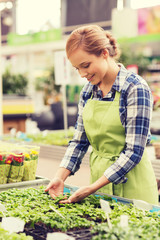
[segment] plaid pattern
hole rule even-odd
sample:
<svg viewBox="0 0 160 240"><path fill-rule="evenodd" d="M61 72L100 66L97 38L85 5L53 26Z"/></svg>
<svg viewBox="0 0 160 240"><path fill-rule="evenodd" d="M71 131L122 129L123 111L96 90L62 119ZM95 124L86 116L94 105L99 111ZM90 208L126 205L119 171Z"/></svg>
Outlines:
<svg viewBox="0 0 160 240"><path fill-rule="evenodd" d="M152 112L153 101L151 92L145 80L139 76L129 71L120 63L120 70L118 74L110 92L104 97L102 97L102 93L97 85L92 85L88 82L83 88L80 95L79 107L79 111L76 125L75 126L75 133L72 141L70 142L64 157L61 162L60 167L64 167L70 170L73 175L80 167L81 162L83 157L87 151L90 144L86 136L83 124L82 115L83 109L87 101L92 95L94 100L95 99L102 101L113 101L115 96L115 91L121 92L119 110L121 122L125 129L125 147L123 151L120 155L118 159L103 173L109 181L116 184L128 181L125 176L129 171L139 163L143 154L145 146L150 142L150 124Z"/></svg>

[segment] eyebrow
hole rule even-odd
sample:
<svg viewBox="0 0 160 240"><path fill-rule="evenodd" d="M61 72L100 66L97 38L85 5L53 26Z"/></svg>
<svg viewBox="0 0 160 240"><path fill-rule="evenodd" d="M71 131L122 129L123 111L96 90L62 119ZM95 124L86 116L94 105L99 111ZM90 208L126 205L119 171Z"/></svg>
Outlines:
<svg viewBox="0 0 160 240"><path fill-rule="evenodd" d="M79 64L79 66L83 66L85 64L89 64L89 62L83 62ZM78 68L76 66L73 67Z"/></svg>
<svg viewBox="0 0 160 240"><path fill-rule="evenodd" d="M82 66L84 64L89 64L89 62L82 62L80 65Z"/></svg>

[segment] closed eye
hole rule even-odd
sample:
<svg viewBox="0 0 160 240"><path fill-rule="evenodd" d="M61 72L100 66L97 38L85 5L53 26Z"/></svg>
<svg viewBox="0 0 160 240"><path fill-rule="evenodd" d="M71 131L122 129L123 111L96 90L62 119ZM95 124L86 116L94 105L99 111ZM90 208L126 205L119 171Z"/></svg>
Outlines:
<svg viewBox="0 0 160 240"><path fill-rule="evenodd" d="M90 65L90 63L86 63L88 64L84 64L82 65L81 63L80 68L88 68ZM73 67L77 70L79 70L79 68L77 67Z"/></svg>
<svg viewBox="0 0 160 240"><path fill-rule="evenodd" d="M87 64L82 66L84 67L82 68L88 68L90 65L90 63Z"/></svg>

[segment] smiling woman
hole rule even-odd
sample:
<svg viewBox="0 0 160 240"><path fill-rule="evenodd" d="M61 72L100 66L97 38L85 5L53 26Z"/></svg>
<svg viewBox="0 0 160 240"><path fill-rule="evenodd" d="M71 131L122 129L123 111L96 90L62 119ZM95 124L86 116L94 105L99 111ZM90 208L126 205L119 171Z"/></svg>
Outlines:
<svg viewBox="0 0 160 240"><path fill-rule="evenodd" d="M100 28L97 26L91 26L86 27L82 27L77 30L73 31L72 34L68 40L66 46L66 50L67 56L73 66L78 70L81 77L86 79L93 84L99 84L104 96L108 93L114 81L116 76L119 71L119 68L114 59L119 56L119 49L116 40L112 36L110 32L100 31ZM112 72L108 70L108 74L106 76L106 70L111 68Z"/></svg>
<svg viewBox="0 0 160 240"><path fill-rule="evenodd" d="M71 140L67 149L65 155L55 176L46 189L53 198L63 193L64 183L68 176L74 174L80 167L82 160L90 144L92 147L92 151L90 155L91 181L90 185L81 187L66 200L60 201L66 203L77 202L97 191L109 194L132 199L139 199L154 204L158 205L158 194L157 185L153 169L150 161L148 160L145 148L150 141L150 126L152 107L152 95L148 85L144 79L138 75L128 70L120 63L115 59L118 55L119 50L115 39L110 32L105 31L97 25L89 25L77 29L72 32L67 41L66 48L67 57L71 63L78 71L81 76L87 78L88 81L83 88L80 95L78 116L73 139Z"/></svg>

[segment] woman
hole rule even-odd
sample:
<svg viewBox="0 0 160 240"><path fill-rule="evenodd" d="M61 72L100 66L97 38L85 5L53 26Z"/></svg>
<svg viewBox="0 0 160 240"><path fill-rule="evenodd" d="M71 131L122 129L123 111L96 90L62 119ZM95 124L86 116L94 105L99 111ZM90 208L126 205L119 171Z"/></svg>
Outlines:
<svg viewBox="0 0 160 240"><path fill-rule="evenodd" d="M81 187L66 200L60 201L63 203L77 202L97 191L132 199L140 199L153 204L158 204L158 197L157 184L151 163L147 158L147 154L145 148L150 139L150 124L152 108L152 97L151 92L146 82L140 76L128 71L122 64L118 64L115 59L119 53L116 41L109 32L106 32L98 26L93 25L81 27L73 31L69 37L66 46L66 50L67 56L72 65L77 69L81 77L85 77L88 81L81 92L79 104L79 111L73 139L69 144L66 153L54 178L49 184L46 189L53 198L63 193L65 179L70 175L73 174L79 169L81 161L90 144L93 150L90 156L91 180L91 184L88 186Z"/></svg>

